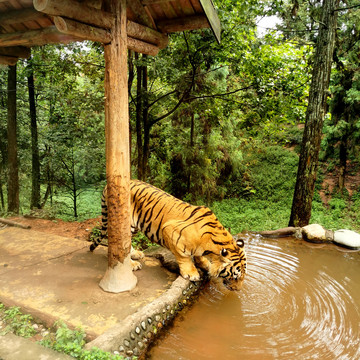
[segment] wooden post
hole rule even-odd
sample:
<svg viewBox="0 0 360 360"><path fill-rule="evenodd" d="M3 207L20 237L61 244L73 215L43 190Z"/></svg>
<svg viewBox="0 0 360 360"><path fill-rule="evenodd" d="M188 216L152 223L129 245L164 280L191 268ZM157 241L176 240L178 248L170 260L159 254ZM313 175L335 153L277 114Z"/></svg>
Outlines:
<svg viewBox="0 0 360 360"><path fill-rule="evenodd" d="M120 292L130 290L136 286L137 280L133 274L130 262L131 237L130 222L130 170L129 137L128 100L127 75L127 44L126 21L126 0L108 0L109 9L115 16L115 23L111 30L112 39L110 43L105 45L105 121L107 177L108 219L108 268L99 286L104 290L111 292Z"/></svg>

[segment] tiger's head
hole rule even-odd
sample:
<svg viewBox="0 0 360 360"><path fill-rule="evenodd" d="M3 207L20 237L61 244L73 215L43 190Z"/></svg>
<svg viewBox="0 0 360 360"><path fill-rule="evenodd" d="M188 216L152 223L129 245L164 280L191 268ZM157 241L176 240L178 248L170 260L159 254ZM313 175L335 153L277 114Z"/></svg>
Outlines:
<svg viewBox="0 0 360 360"><path fill-rule="evenodd" d="M230 290L240 290L246 273L246 256L244 248L244 241L241 239L234 240L234 247L226 248L222 248L220 256L221 260L226 264L221 266L218 269L218 277L221 277L223 280L223 284Z"/></svg>
<svg viewBox="0 0 360 360"><path fill-rule="evenodd" d="M217 236L212 236L212 241L216 246L216 250L212 249L212 251L205 251L203 255L209 260L210 264L208 271L210 276L222 278L224 286L231 290L240 290L246 273L246 264L247 260L244 248L244 241L241 239L233 236L223 228L222 229ZM212 233L214 235L214 229Z"/></svg>

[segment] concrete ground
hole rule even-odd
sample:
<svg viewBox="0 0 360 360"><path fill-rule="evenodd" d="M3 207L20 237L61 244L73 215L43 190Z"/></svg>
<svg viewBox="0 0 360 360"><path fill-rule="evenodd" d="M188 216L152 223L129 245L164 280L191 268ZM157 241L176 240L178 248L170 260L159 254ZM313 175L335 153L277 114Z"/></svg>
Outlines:
<svg viewBox="0 0 360 360"><path fill-rule="evenodd" d="M98 285L107 268L107 248L99 247L93 253L89 252L89 243L85 241L63 237L36 231L11 227L7 227L0 230L0 301L7 306L20 306L24 313L29 313L49 327L53 324L55 320L61 319L71 327L82 326L89 339L94 339L108 330L121 321L158 297L169 289L176 276L160 266L159 261L153 258L146 257L143 263L143 269L136 272L138 282L136 288L129 292L114 294L104 292ZM4 347L5 340L0 335L0 359L8 360L12 358ZM16 353L16 345L10 347L12 352Z"/></svg>

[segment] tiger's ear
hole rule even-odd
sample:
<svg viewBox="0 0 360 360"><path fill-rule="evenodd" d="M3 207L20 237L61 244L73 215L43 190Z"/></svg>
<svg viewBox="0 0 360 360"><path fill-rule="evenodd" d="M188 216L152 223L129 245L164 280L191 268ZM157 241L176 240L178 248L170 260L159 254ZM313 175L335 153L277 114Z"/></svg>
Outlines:
<svg viewBox="0 0 360 360"><path fill-rule="evenodd" d="M244 247L244 241L241 239L237 239L236 244L237 242L237 244L240 248Z"/></svg>

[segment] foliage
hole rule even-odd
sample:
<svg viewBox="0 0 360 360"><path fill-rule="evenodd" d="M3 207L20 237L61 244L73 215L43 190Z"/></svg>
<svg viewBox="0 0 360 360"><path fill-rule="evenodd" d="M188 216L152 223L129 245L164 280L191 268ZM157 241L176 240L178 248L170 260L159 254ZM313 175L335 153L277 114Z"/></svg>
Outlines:
<svg viewBox="0 0 360 360"><path fill-rule="evenodd" d="M9 332L11 332L16 335L28 338L36 334L36 330L32 327L32 323L33 319L31 315L24 314L21 312L19 307L10 307L7 310L3 304L0 304L0 318L6 325L3 331L0 332L0 335L3 335Z"/></svg>
<svg viewBox="0 0 360 360"><path fill-rule="evenodd" d="M338 30L334 60L335 65L331 79L331 91L332 95L330 103L330 108L332 116L328 117L324 129L325 136L323 140L323 158L328 160L333 159L337 160L340 156L340 145L343 143L351 160L357 159L359 154L360 126L360 119L359 115L360 105L360 62L358 55L360 48L360 7L355 8L348 11L340 12L339 16L341 21L342 25ZM357 2L349 1L346 6L354 6Z"/></svg>
<svg viewBox="0 0 360 360"><path fill-rule="evenodd" d="M252 172L248 174L248 186L255 191L251 193L246 197L231 198L213 202L211 208L225 227L230 228L233 234L246 231L261 231L287 227L293 193L293 187L296 176L296 155L284 147L276 146L258 146L248 159L251 163ZM345 228L360 232L360 221L358 214L360 207L360 198L358 190L350 199L349 195L338 193L336 187L333 193L327 194L330 200L328 207L323 203L319 195L321 187L321 180L319 177L312 207L311 223L318 223L328 229L335 230Z"/></svg>
<svg viewBox="0 0 360 360"><path fill-rule="evenodd" d="M232 198L226 199L219 202L214 202L212 206L214 211L224 223L224 226L231 228L233 232L239 232L247 230L256 231L285 227L288 220L291 203L293 188L296 176L297 160L296 154L280 146L270 146L254 140L248 143L244 148L245 160L249 165L247 172L243 176L247 189L239 198L234 197L239 193L239 188L235 189Z"/></svg>
<svg viewBox="0 0 360 360"><path fill-rule="evenodd" d="M238 221L230 206L227 210L235 216L233 221L228 220L230 227L252 229L262 227L273 227L280 223L284 226L290 204L296 169L296 153L301 141L313 55L313 45L317 34L320 2L295 1L215 0L222 26L222 43L216 44L210 29L171 34L168 46L155 57L145 56L132 57L129 70L130 96L131 160L133 178L138 174L138 156L136 129L137 91L137 76L141 67L146 67L148 85L142 96L147 108L148 132L146 141L144 126L140 137L143 143L148 140L148 175L145 180L187 201L202 204L231 204L242 214ZM46 46L32 49L40 152L42 206L46 214L68 220L81 220L100 214L100 192L105 182L104 95L103 85L104 71L103 48L98 44L86 42L68 45ZM359 9L355 7L347 11L340 11L337 47L338 65L333 69L330 105L332 110L337 99L342 98L350 118L327 116L324 131L322 159L336 169L340 138L346 133L350 134L348 144L349 160L353 163L359 162L359 123L358 119L359 87L358 61ZM29 63L25 60L18 63L18 133L21 193L21 213L29 212L31 188L31 150L28 101L26 82ZM0 130L0 213L6 213L7 144L6 139L6 69L0 68ZM278 15L282 21L277 30L259 37L255 23L261 18L269 15ZM315 196L315 216L322 205ZM147 246L146 240L140 237L136 241L142 246ZM356 4L355 0L350 0L347 7ZM351 80L346 88L344 78ZM351 199L351 214L355 200Z"/></svg>
<svg viewBox="0 0 360 360"><path fill-rule="evenodd" d="M56 334L54 338L50 337L41 341L42 345L53 349L59 352L62 352L71 356L77 359L84 360L119 360L123 359L123 357L116 355L111 354L97 348L93 348L90 350L84 350L85 340L85 334L83 330L79 329L74 330L70 330L63 322L59 321L56 323L57 329Z"/></svg>

